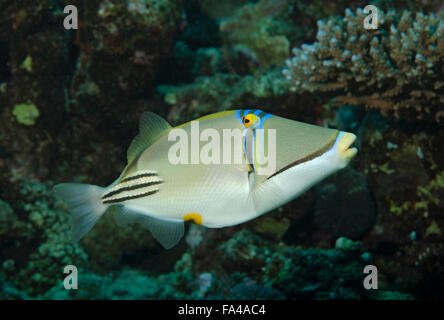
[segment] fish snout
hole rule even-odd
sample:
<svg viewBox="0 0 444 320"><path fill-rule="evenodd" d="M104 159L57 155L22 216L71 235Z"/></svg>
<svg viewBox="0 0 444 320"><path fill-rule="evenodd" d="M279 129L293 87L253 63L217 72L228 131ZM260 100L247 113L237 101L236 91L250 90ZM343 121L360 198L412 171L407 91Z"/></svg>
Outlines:
<svg viewBox="0 0 444 320"><path fill-rule="evenodd" d="M357 153L357 148L351 146L356 139L356 135L352 133L347 132L343 132L343 134L341 135L337 145L337 149L338 155L342 158L347 160L351 160Z"/></svg>

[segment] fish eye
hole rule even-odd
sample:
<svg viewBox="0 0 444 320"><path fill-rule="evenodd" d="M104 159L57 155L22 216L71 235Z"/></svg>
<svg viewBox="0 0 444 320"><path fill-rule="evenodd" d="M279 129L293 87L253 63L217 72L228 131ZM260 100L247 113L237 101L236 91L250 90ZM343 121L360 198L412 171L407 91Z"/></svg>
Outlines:
<svg viewBox="0 0 444 320"><path fill-rule="evenodd" d="M252 126L252 128L253 128L257 126L258 123L259 125L260 119L254 114L247 114L247 115L243 117L243 124L246 128L250 128L248 127Z"/></svg>

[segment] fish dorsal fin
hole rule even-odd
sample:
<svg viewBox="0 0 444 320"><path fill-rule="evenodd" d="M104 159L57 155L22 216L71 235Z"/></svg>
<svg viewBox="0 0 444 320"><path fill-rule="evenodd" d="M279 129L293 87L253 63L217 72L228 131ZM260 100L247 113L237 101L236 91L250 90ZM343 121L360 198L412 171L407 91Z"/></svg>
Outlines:
<svg viewBox="0 0 444 320"><path fill-rule="evenodd" d="M156 114L149 112L144 112L141 116L139 126L139 131L138 135L134 138L129 147L127 153L127 160L129 164L140 155L141 152L147 148L163 134L167 131L172 128L170 124L164 119Z"/></svg>

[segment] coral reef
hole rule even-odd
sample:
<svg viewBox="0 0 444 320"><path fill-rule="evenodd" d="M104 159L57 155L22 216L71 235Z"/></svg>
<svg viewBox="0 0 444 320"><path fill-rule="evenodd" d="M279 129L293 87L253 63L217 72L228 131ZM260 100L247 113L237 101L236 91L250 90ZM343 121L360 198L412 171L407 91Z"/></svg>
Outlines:
<svg viewBox="0 0 444 320"><path fill-rule="evenodd" d="M229 240L218 248L221 255L221 263L225 265L225 271L236 270L237 274L232 275L232 280L237 281L238 285L234 286L228 286L230 294L234 294L234 298L250 299L254 297L261 299L278 299L284 297L292 299L335 299L382 298L386 289L381 288L380 296L364 289L362 285L363 275L362 271L364 266L369 263L368 253L363 252L361 243L347 239L341 240L347 244L334 249L325 250L313 249L304 249L288 246L272 244L248 231L243 230L237 233ZM412 298L412 296L400 294L398 298ZM249 273L241 271L250 269ZM392 293L394 299L396 293ZM248 278L245 274L249 274Z"/></svg>
<svg viewBox="0 0 444 320"><path fill-rule="evenodd" d="M443 71L441 62L444 57L444 21L434 14L426 15L420 12L416 13L405 11L400 15L397 11L379 12L379 27L375 30L366 30L363 26L365 15L360 8L355 14L349 9L342 19L332 18L318 23L317 41L310 45L306 44L293 49L294 57L288 60L283 73L291 84L294 91L328 92L335 96L336 100L343 103L359 104L378 109L384 114L407 117L409 110L415 116L421 118L428 116L440 121L444 94Z"/></svg>
<svg viewBox="0 0 444 320"><path fill-rule="evenodd" d="M82 271L88 264L87 257L83 249L77 244L72 243L69 239L70 229L68 214L63 210L61 202L54 199L47 184L38 183L26 180L16 180L6 192L4 198L8 200L10 204L2 203L2 225L0 237L0 261L2 261L2 271L11 286L21 290L28 296L33 296L43 293L57 283L62 283L64 266L74 264Z"/></svg>
<svg viewBox="0 0 444 320"><path fill-rule="evenodd" d="M287 4L285 0L277 1L262 0L258 3L244 6L233 16L223 21L220 25L220 29L223 34L228 47L238 52L243 52L243 54L249 55L249 59L261 66L266 68L280 63L288 57L290 44L287 38L282 35L271 35L268 30L273 29L273 23L277 24L279 22L273 19Z"/></svg>
<svg viewBox="0 0 444 320"><path fill-rule="evenodd" d="M145 1L141 0L127 1L88 1L84 20L77 34L76 43L82 50L78 61L79 65L74 76L71 89L72 94L76 100L81 98L74 96L97 95L97 90L113 93L109 98L119 99L123 96L137 95L150 86L163 59L167 58L171 53L177 26L181 18L180 2L172 1ZM113 63L118 60L119 64Z"/></svg>
<svg viewBox="0 0 444 320"><path fill-rule="evenodd" d="M443 235L438 231L442 229L442 201L438 200L444 189L440 183L442 172L437 162L441 157L437 138L441 135L434 133L436 128L430 127L431 132L421 127L408 130L396 127L386 119L368 113L365 129L360 130L362 139L360 164L355 164L367 177L368 184L372 187L373 195L378 213L377 222L363 241L375 257L375 262L383 276L380 281L386 284L391 283L394 287L402 291L409 287L415 287L417 297L427 297L429 288L442 287L443 281L437 276L444 265L441 258L444 249L442 245Z"/></svg>
<svg viewBox="0 0 444 320"><path fill-rule="evenodd" d="M242 77L237 75L229 74L217 74L211 77L207 77L203 76L196 79L192 84L176 87L160 87L161 92L165 94L165 100L171 107L168 118L171 122L176 123L181 119L191 120L193 118L209 113L233 108L237 105L252 105L255 101L262 100L266 101L271 98L277 100L279 96L283 95L287 93L287 86L285 80L279 78L279 69L273 69L268 72L263 74L259 77L249 76Z"/></svg>
<svg viewBox="0 0 444 320"><path fill-rule="evenodd" d="M164 61L172 54L175 38L182 20L181 1L102 1L74 1L70 4L80 7L79 29L68 31L60 27L64 19L62 1L43 1L37 4L32 1L17 3L5 2L0 13L0 47L5 49L1 51L2 69L4 57L7 68L0 92L0 124L2 128L0 138L12 156L8 166L20 175L35 179L49 179L51 175L62 175L69 172L92 177L96 176L94 162L103 155L103 161L115 168L109 177L103 177L107 184L124 164L121 156L137 130L120 130L123 121L130 121L137 129L138 116L131 117L121 116L129 111L140 114L146 107L146 102L140 102L140 98L149 94L153 81ZM24 103L35 105L41 114L34 125L17 127L17 122L12 121L14 106ZM108 136L115 136L112 140L99 138L92 132L97 130ZM59 160L59 166L50 173L48 169L54 159ZM66 142L83 146L74 152ZM91 155L93 149L97 151L96 155ZM117 130L109 130L109 125ZM104 147L99 147L99 139Z"/></svg>

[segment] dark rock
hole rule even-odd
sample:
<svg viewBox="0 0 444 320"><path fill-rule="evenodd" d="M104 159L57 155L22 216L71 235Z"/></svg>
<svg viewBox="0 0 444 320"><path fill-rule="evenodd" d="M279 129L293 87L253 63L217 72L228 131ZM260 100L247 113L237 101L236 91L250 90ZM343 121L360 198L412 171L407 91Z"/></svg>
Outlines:
<svg viewBox="0 0 444 320"><path fill-rule="evenodd" d="M315 188L315 201L313 210L317 225L323 230L334 237L346 237L352 239L359 239L369 231L375 222L376 216L376 208L364 175L351 169L345 169L328 178Z"/></svg>

